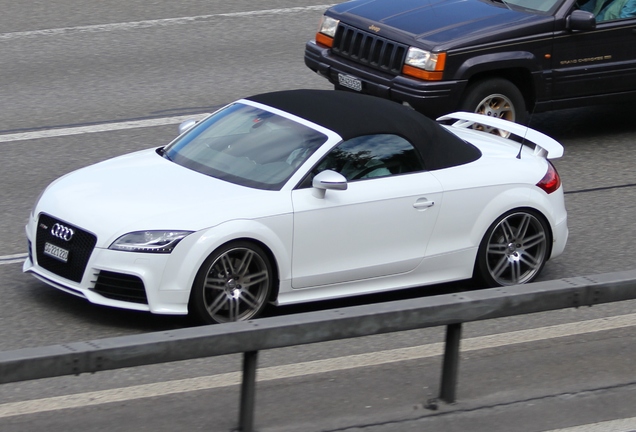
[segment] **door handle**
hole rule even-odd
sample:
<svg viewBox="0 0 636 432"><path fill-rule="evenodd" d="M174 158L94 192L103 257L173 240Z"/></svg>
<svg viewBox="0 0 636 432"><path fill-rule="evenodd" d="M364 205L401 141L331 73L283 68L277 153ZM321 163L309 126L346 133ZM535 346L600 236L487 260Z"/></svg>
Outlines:
<svg viewBox="0 0 636 432"><path fill-rule="evenodd" d="M431 207L436 203L433 201L431 201L425 198L421 198L416 201L413 205L414 208L419 210L420 209L426 209Z"/></svg>

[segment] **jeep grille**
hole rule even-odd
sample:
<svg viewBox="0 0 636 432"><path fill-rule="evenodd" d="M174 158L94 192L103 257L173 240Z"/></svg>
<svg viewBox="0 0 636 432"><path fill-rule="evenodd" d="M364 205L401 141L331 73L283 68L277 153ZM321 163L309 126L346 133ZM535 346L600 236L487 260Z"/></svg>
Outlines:
<svg viewBox="0 0 636 432"><path fill-rule="evenodd" d="M363 31L345 24L341 22L337 29L332 48L332 52L337 55L363 65L395 75L400 73L408 47L407 45L400 44L379 36L375 34Z"/></svg>

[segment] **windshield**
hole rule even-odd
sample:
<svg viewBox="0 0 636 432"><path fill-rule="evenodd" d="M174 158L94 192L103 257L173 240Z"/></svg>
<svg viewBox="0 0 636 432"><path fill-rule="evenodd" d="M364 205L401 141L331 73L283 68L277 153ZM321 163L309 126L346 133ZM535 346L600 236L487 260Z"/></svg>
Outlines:
<svg viewBox="0 0 636 432"><path fill-rule="evenodd" d="M279 190L302 163L321 145L327 140L326 135L299 123L265 110L241 103L234 103L201 122L164 149L164 156L178 164L206 175L241 185L260 189Z"/></svg>
<svg viewBox="0 0 636 432"><path fill-rule="evenodd" d="M562 0L496 0L500 1L510 7L514 7L519 8L533 12L542 12L546 13L548 12L552 13L556 8L559 5L564 1Z"/></svg>

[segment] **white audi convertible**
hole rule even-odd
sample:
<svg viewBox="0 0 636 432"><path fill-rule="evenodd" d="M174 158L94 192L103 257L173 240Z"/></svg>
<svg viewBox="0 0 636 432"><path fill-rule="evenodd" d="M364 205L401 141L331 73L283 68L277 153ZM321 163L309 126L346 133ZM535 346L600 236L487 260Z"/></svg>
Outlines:
<svg viewBox="0 0 636 432"><path fill-rule="evenodd" d="M521 284L535 280L548 260L562 253L568 237L567 217L560 177L549 159L563 156L562 145L534 130L504 120L467 113L452 113L435 122L407 107L379 98L341 91L293 90L258 95L233 102L198 122L182 123L180 135L169 145L125 155L72 172L51 183L38 200L25 227L30 251L23 269L48 284L97 304L162 314L189 314L205 324L257 318L268 303L280 305L343 297L469 279L483 287Z"/></svg>

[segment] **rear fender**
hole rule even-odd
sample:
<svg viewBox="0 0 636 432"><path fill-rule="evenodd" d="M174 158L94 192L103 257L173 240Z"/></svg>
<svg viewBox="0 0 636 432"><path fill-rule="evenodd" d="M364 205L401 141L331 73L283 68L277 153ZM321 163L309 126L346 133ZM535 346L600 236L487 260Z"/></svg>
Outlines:
<svg viewBox="0 0 636 432"><path fill-rule="evenodd" d="M502 215L512 210L519 209L528 209L533 210L543 216L548 226L552 240L554 240L554 232L557 221L551 209L555 206L550 202L550 197L541 190L533 190L529 188L519 188L506 191L494 197L485 205L483 210L479 215L470 234L471 244L478 247L487 231L490 226Z"/></svg>
<svg viewBox="0 0 636 432"><path fill-rule="evenodd" d="M438 219L438 225L427 249L427 257L451 253L461 250L473 249L475 255L483 237L492 223L505 213L511 210L521 208L531 208L544 216L552 234L557 220L551 209L556 205L552 202L559 199L560 190L553 193L554 197L549 196L539 189L526 186L520 186L511 189L495 191L485 203L474 194L465 190L454 199L452 190L446 193L443 207ZM472 223L464 223L468 220L473 221ZM459 219L456 215L463 215ZM470 200L473 194L475 199Z"/></svg>

